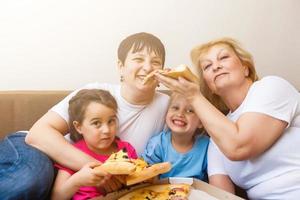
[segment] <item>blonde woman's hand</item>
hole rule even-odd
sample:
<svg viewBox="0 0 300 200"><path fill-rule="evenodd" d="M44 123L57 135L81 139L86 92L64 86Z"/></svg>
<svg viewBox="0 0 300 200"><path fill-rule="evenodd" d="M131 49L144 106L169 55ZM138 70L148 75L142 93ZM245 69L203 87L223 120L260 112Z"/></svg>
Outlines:
<svg viewBox="0 0 300 200"><path fill-rule="evenodd" d="M199 83L189 81L181 77L178 78L178 80L162 75L159 73L155 73L155 77L157 81L158 81L164 85L172 91L172 92L176 92L180 94L185 96L188 100L192 102L194 98L196 98L198 95L202 95L200 91L200 87Z"/></svg>

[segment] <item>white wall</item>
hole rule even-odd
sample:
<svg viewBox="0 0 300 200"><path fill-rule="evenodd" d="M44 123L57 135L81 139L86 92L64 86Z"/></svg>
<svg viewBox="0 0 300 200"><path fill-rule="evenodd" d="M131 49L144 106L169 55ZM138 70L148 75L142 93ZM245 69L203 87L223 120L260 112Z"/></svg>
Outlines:
<svg viewBox="0 0 300 200"><path fill-rule="evenodd" d="M161 38L165 45L167 50L166 66L175 66L181 63L191 64L189 56L190 49L199 43L220 37L229 36L238 39L254 56L259 74L263 75L276 74L282 76L290 81L300 89L300 0L173 0L69 0L1 0L0 5L0 90L51 89L74 89L86 83L97 81L118 83L118 77L116 63L116 53L119 42L126 36L133 33L143 31L152 33Z"/></svg>

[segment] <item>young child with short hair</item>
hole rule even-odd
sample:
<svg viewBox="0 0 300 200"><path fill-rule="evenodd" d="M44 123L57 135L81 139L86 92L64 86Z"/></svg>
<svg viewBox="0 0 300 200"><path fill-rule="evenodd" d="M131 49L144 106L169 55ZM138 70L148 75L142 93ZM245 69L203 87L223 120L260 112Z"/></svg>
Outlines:
<svg viewBox="0 0 300 200"><path fill-rule="evenodd" d="M204 134L199 134L202 125L193 108L184 97L176 93L172 93L170 102L166 117L166 123L169 129L161 132L150 139L142 156L147 163L151 164L169 161L172 165L172 169L167 173L160 175L160 178L173 177L193 177L202 180L207 181L207 150L209 142L209 138Z"/></svg>
<svg viewBox="0 0 300 200"><path fill-rule="evenodd" d="M126 150L130 158L138 158L135 149L128 143L117 138L116 134L118 130L117 103L113 96L108 91L97 89L85 89L78 92L69 102L69 115L71 139L76 142L74 146L87 154L104 163L112 153L124 149ZM82 168L76 172L64 166L56 165L59 169L55 182L52 194L52 199L71 199L72 197L76 200L88 199L102 195L101 188L100 188L102 180L110 176L106 172L100 173L93 170L94 167L99 166L99 163L88 163Z"/></svg>

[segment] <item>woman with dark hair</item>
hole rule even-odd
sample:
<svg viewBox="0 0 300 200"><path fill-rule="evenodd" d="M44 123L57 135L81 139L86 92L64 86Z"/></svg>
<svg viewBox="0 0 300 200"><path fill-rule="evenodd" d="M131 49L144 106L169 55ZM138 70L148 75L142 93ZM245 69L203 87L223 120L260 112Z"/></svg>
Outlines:
<svg viewBox="0 0 300 200"><path fill-rule="evenodd" d="M152 80L145 84L143 82L144 77L154 70L163 68L165 57L165 48L161 41L155 36L151 34L142 32L131 35L124 39L119 46L118 53L118 65L120 81L120 85L104 83L95 83L89 84L73 92L63 100L52 108L32 126L28 134L24 133L12 134L4 141L5 145L0 144L1 155L0 164L0 199L44 199L50 191L54 175L51 161L46 157L48 156L56 162L71 169L76 171L83 167L87 162L100 162L72 146L63 136L69 132L69 127L68 102L80 89L101 89L109 91L115 98L119 106L118 110L119 128L118 137L131 143L136 148L138 155L144 150L147 141L154 133L158 133L163 129L165 124L164 120L169 100L168 96L155 90L158 84L157 80ZM117 189L122 185L113 177L110 181L106 182L103 186L107 191L112 191ZM6 155L8 150L7 146L11 147L9 160ZM22 174L22 181L15 180L21 180L18 174ZM23 142L26 135L26 140L27 145ZM22 164L17 160L23 160ZM34 156L30 157L32 151Z"/></svg>

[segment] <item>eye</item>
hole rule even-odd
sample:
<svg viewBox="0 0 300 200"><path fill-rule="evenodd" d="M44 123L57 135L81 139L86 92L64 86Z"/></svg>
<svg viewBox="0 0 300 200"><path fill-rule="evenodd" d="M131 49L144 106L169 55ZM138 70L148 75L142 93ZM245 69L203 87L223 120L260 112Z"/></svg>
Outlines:
<svg viewBox="0 0 300 200"><path fill-rule="evenodd" d="M111 118L108 122L109 125L112 125L117 123L117 119L115 118Z"/></svg>
<svg viewBox="0 0 300 200"><path fill-rule="evenodd" d="M136 57L132 59L135 61L138 62L143 62L144 59L141 57Z"/></svg>
<svg viewBox="0 0 300 200"><path fill-rule="evenodd" d="M212 64L210 63L208 64L203 65L202 70L203 68L203 71L210 69L208 68L211 67Z"/></svg>
<svg viewBox="0 0 300 200"><path fill-rule="evenodd" d="M101 126L101 122L99 121L94 121L93 120L92 125L96 127L100 127Z"/></svg>
<svg viewBox="0 0 300 200"><path fill-rule="evenodd" d="M174 111L176 111L180 108L179 107L174 105L175 106L171 106L170 109Z"/></svg>
<svg viewBox="0 0 300 200"><path fill-rule="evenodd" d="M162 64L163 63L159 60L154 60L153 59L152 64L156 66L161 66Z"/></svg>
<svg viewBox="0 0 300 200"><path fill-rule="evenodd" d="M222 55L221 57L220 55L220 60L223 60L229 58L229 55Z"/></svg>
<svg viewBox="0 0 300 200"><path fill-rule="evenodd" d="M186 109L186 113L194 113L194 110L190 108L188 109Z"/></svg>

